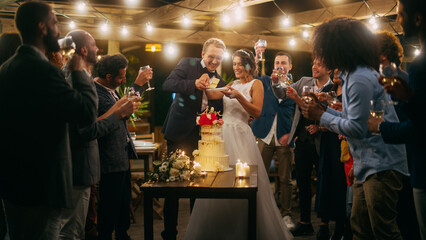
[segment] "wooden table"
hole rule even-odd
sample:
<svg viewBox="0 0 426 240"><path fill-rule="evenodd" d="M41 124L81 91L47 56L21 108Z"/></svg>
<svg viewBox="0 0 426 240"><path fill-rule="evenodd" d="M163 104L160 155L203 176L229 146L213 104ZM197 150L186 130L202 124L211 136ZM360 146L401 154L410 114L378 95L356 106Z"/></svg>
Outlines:
<svg viewBox="0 0 426 240"><path fill-rule="evenodd" d="M155 143L155 148L136 148L136 152L139 158L140 157L147 156L148 158L146 161L144 158L144 173L145 179L148 175L147 174L149 170L150 171L152 164L152 162L156 160L155 159L158 149L161 147L162 143Z"/></svg>
<svg viewBox="0 0 426 240"><path fill-rule="evenodd" d="M250 178L238 179L235 176L235 166L231 166L233 170L225 172L208 172L207 177L198 177L193 181L161 183L145 183L141 186L141 190L144 191L144 239L149 240L153 239L153 198L156 197L164 198L168 197L189 198L202 198L235 199L248 199L248 233L249 239L256 239L256 207L258 184L257 174L258 170L257 165L250 165Z"/></svg>

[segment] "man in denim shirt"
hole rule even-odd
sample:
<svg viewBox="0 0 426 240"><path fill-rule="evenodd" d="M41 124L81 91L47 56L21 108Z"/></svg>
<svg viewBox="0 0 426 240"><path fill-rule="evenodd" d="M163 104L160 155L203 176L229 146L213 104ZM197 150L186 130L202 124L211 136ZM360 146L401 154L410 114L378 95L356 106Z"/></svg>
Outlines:
<svg viewBox="0 0 426 240"><path fill-rule="evenodd" d="M402 239L396 220L396 206L398 199L398 192L402 187L402 176L408 174L405 146L386 144L380 136L373 136L369 133L367 123L369 116L369 110L370 100L386 100L386 96L382 88L377 81L378 76L377 69L379 60L375 38L373 34L363 23L354 19L341 17L333 19L319 26L314 33L313 42L313 55L322 58L326 66L331 69L337 68L343 72L340 77L343 84L343 112L338 112L329 108L325 109L318 103L305 103L302 108L302 112L306 118L320 121L320 125L326 127L331 131L341 134L347 138L354 161L354 173L356 180L353 187L354 194L351 223L355 239ZM386 105L384 118L388 121L398 122L398 118L392 105Z"/></svg>

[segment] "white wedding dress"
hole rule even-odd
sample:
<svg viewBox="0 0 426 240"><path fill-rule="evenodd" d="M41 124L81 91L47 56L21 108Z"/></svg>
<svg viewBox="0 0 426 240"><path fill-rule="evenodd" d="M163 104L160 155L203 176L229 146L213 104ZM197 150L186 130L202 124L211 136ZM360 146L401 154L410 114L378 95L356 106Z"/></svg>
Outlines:
<svg viewBox="0 0 426 240"><path fill-rule="evenodd" d="M229 157L229 161L231 165L235 165L238 159L251 165L258 165L257 220L257 239L262 240L275 240L292 239L293 237L285 225L278 208L274 199L269 180L262 158L251 129L248 124L249 115L238 101L224 96L223 100L224 106L223 121L224 119L223 132L223 138L225 142L225 150ZM246 199L197 199L195 203L185 237L186 240L215 239L228 239L232 240L241 239L248 239L247 233L248 203ZM248 83L242 84L239 80L235 80L232 87L240 92L248 101L253 102L249 92L255 80Z"/></svg>

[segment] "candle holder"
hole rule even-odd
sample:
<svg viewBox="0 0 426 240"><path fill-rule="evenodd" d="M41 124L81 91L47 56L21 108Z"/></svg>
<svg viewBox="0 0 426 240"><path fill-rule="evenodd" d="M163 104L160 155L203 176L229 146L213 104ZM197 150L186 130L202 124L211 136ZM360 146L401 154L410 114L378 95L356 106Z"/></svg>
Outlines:
<svg viewBox="0 0 426 240"><path fill-rule="evenodd" d="M207 176L207 172L203 171L202 171L200 175L202 178L208 177Z"/></svg>
<svg viewBox="0 0 426 240"><path fill-rule="evenodd" d="M239 159L236 164L236 178L240 179L249 178L250 174L250 168L248 164L246 163L241 163L241 162Z"/></svg>

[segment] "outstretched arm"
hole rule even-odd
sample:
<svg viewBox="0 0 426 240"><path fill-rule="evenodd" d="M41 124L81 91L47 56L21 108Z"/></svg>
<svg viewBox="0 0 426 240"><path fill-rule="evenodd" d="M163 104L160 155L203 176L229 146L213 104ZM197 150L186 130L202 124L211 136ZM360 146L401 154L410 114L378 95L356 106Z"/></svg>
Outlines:
<svg viewBox="0 0 426 240"><path fill-rule="evenodd" d="M247 112L253 117L256 118L260 117L261 112L262 110L264 93L264 89L261 81L259 80L255 80L250 91L250 94L252 98L252 103L250 102L238 91L229 86L227 87L231 90L226 91L222 91L225 95L231 98L236 98Z"/></svg>

